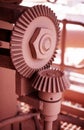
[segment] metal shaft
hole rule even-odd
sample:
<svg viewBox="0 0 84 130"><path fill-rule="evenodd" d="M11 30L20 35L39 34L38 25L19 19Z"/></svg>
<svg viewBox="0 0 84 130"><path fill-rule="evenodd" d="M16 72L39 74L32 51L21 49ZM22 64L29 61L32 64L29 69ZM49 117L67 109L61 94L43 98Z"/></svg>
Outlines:
<svg viewBox="0 0 84 130"><path fill-rule="evenodd" d="M44 121L44 130L52 130L53 126L53 122L51 121Z"/></svg>

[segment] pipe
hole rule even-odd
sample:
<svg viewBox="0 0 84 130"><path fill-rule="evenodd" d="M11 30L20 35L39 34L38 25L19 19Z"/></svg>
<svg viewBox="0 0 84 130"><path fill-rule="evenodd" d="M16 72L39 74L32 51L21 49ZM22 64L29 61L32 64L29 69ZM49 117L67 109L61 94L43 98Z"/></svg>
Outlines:
<svg viewBox="0 0 84 130"><path fill-rule="evenodd" d="M24 114L13 117L0 122L0 128L1 128L7 125L14 123L19 122L30 119L31 118L37 116L38 113L27 113L29 114Z"/></svg>

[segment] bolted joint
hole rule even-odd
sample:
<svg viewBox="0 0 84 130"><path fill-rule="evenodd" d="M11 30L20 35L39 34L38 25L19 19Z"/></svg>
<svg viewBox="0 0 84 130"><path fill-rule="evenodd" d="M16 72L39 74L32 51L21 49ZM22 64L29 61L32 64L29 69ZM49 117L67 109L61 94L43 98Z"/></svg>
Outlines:
<svg viewBox="0 0 84 130"><path fill-rule="evenodd" d="M52 44L51 30L44 28L39 28L41 27L37 28L36 28L29 42L29 44L31 52L33 58L39 59L43 59L47 58L49 52Z"/></svg>

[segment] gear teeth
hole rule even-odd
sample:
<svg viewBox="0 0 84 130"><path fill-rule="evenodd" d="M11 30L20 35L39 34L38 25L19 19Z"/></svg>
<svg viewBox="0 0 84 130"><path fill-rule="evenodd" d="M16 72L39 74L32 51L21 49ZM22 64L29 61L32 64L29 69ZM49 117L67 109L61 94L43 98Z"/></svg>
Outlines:
<svg viewBox="0 0 84 130"><path fill-rule="evenodd" d="M22 50L21 46L13 46L13 48L12 52L14 51L18 51L16 50L21 51Z"/></svg>
<svg viewBox="0 0 84 130"><path fill-rule="evenodd" d="M45 10L45 6L42 6L42 12L45 17L46 15Z"/></svg>
<svg viewBox="0 0 84 130"><path fill-rule="evenodd" d="M21 58L22 57L22 53L20 53L12 55L13 59L18 58L18 57Z"/></svg>
<svg viewBox="0 0 84 130"><path fill-rule="evenodd" d="M22 41L22 37L18 36L12 36L12 40L15 41L19 42Z"/></svg>
<svg viewBox="0 0 84 130"><path fill-rule="evenodd" d="M24 24L22 24L19 20L16 24L17 27L20 28L25 31L26 27L25 28Z"/></svg>
<svg viewBox="0 0 84 130"><path fill-rule="evenodd" d="M28 77L26 76L30 75L30 70L31 69L27 68L27 66L25 66L22 68L21 68L20 72L21 71L23 76Z"/></svg>
<svg viewBox="0 0 84 130"><path fill-rule="evenodd" d="M22 58L22 54L17 54L19 55L14 55L12 56L14 60L15 59L18 57L20 57L20 60Z"/></svg>
<svg viewBox="0 0 84 130"><path fill-rule="evenodd" d="M35 8L35 7L32 7L33 14L35 18L39 16L37 14Z"/></svg>
<svg viewBox="0 0 84 130"><path fill-rule="evenodd" d="M37 73L35 77L36 77L35 81L33 78L33 85L32 83L33 88L34 88L39 91L51 93L62 92L66 89L68 89L70 85L68 80L66 78L63 72L57 69L44 69L46 70L42 70Z"/></svg>
<svg viewBox="0 0 84 130"><path fill-rule="evenodd" d="M24 34L25 30L19 27L19 29L17 25L14 26L16 26L12 33L12 35L15 31L21 34L21 35ZM11 40L12 40L12 39L11 38Z"/></svg>
<svg viewBox="0 0 84 130"><path fill-rule="evenodd" d="M32 9L28 9L28 13L29 15L32 19L32 21L35 17L33 13L33 10Z"/></svg>
<svg viewBox="0 0 84 130"><path fill-rule="evenodd" d="M13 32L13 36L21 37L22 38L23 37L23 33L22 32L18 32L17 30Z"/></svg>
<svg viewBox="0 0 84 130"><path fill-rule="evenodd" d="M36 12L37 12L38 16L42 16L41 15L39 8L40 6L38 4L35 8Z"/></svg>
<svg viewBox="0 0 84 130"><path fill-rule="evenodd" d="M24 20L21 16L21 19L20 17L18 22L20 22L18 23L24 26L26 29L28 25L28 24L25 20L25 18Z"/></svg>
<svg viewBox="0 0 84 130"><path fill-rule="evenodd" d="M13 47L14 49L19 48L21 48L20 44L22 43L19 44L15 44L13 41Z"/></svg>
<svg viewBox="0 0 84 130"><path fill-rule="evenodd" d="M34 85L36 90L37 87L39 89L38 85L39 86L40 85L41 77L40 77L37 75L33 83L33 87Z"/></svg>
<svg viewBox="0 0 84 130"><path fill-rule="evenodd" d="M24 60L22 57L23 56L16 57L18 56L14 57L12 58L14 58L14 62L17 62L18 63Z"/></svg>
<svg viewBox="0 0 84 130"><path fill-rule="evenodd" d="M47 6L47 14L49 17L50 10Z"/></svg>
<svg viewBox="0 0 84 130"><path fill-rule="evenodd" d="M46 17L48 13L49 15L48 11L49 13L49 8L47 7L45 7L45 11Z"/></svg>
<svg viewBox="0 0 84 130"><path fill-rule="evenodd" d="M25 65L24 61L25 60L21 59L19 61L16 59L12 60L14 61L17 69Z"/></svg>
<svg viewBox="0 0 84 130"><path fill-rule="evenodd" d="M29 23L25 13L24 12L24 16L23 14L21 18L25 23L26 25L27 23L27 27Z"/></svg>
<svg viewBox="0 0 84 130"><path fill-rule="evenodd" d="M44 77L42 78L41 76L39 84L38 91L42 90L44 85Z"/></svg>
<svg viewBox="0 0 84 130"><path fill-rule="evenodd" d="M41 15L45 16L44 6L39 6L39 10L41 14Z"/></svg>
<svg viewBox="0 0 84 130"><path fill-rule="evenodd" d="M46 10L47 12L47 6L46 8L43 4L43 12L45 16L47 15Z"/></svg>
<svg viewBox="0 0 84 130"><path fill-rule="evenodd" d="M32 20L31 16L30 16L28 11L29 9L25 12L26 17L27 17L28 22L29 24Z"/></svg>
<svg viewBox="0 0 84 130"><path fill-rule="evenodd" d="M26 77L30 78L35 71L36 70L31 70L31 69L26 67L24 70L24 68L20 70L17 71L21 71L21 76L22 74L24 78L25 77L28 78Z"/></svg>
<svg viewBox="0 0 84 130"><path fill-rule="evenodd" d="M30 69L30 67L27 75L27 77L31 78L30 77L35 73L36 70L34 69Z"/></svg>
<svg viewBox="0 0 84 130"><path fill-rule="evenodd" d="M44 15L42 11L42 6L40 6L42 5L38 6L38 10L40 15L42 16L42 13Z"/></svg>
<svg viewBox="0 0 84 130"><path fill-rule="evenodd" d="M23 34L21 34L18 32L14 32L12 36L11 37L13 44L15 41L15 44L18 39L20 44L21 43L23 36Z"/></svg>

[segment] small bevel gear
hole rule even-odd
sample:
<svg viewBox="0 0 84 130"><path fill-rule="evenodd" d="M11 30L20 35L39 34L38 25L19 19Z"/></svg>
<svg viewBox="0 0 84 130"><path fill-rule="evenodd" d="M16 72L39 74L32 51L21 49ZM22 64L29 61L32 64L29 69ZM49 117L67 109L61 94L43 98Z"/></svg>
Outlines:
<svg viewBox="0 0 84 130"><path fill-rule="evenodd" d="M59 38L59 24L57 18L51 9L43 5L38 5L27 9L19 18L16 23L12 32L12 34L10 44L10 49L12 61L16 69L22 76L30 78L34 72L45 68L50 66L50 65L54 59L55 55L56 55L56 51Z"/></svg>
<svg viewBox="0 0 84 130"><path fill-rule="evenodd" d="M33 85L33 88L37 90L42 92L55 93L63 92L65 90L69 88L70 84L63 71L62 71L58 69L52 69L54 68L50 69L49 68L47 69L42 70L37 73L36 72L34 76L36 77L33 79L32 87Z"/></svg>

